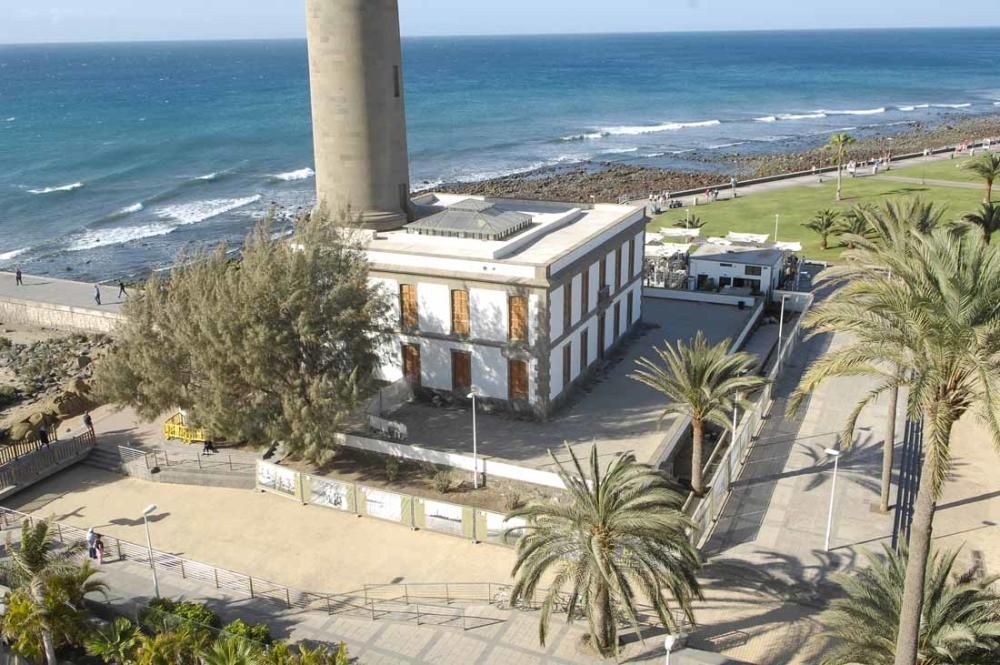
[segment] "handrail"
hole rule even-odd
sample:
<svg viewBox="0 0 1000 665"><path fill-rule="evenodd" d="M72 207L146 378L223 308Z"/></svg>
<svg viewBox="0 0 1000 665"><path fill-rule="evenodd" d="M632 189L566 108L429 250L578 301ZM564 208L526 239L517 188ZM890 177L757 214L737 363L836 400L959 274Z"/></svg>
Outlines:
<svg viewBox="0 0 1000 665"><path fill-rule="evenodd" d="M43 451L47 449L66 446L80 440L91 442L95 440L94 436L89 430L85 430L80 434L70 439L61 441L57 439L52 441L47 444L43 444L37 441L27 441L15 443L0 447L0 468L41 450Z"/></svg>
<svg viewBox="0 0 1000 665"><path fill-rule="evenodd" d="M51 472L56 467L78 456L94 447L96 439L88 430L79 435L63 442L57 441L46 444L14 457L0 468L0 491L26 482L30 483Z"/></svg>

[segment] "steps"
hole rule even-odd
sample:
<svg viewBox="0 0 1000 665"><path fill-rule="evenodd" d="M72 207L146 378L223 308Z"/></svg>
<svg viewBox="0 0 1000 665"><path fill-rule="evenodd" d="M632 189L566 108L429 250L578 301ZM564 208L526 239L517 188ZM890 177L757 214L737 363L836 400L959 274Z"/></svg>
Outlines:
<svg viewBox="0 0 1000 665"><path fill-rule="evenodd" d="M91 451L87 458L82 461L83 464L107 471L118 473L125 473L123 466L123 461L117 448L107 447L97 445Z"/></svg>

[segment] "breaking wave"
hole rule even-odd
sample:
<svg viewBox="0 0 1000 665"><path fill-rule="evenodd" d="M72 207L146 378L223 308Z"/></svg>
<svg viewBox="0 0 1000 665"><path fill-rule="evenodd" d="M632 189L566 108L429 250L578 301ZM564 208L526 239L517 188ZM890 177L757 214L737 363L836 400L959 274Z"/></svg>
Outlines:
<svg viewBox="0 0 1000 665"><path fill-rule="evenodd" d="M67 247L67 251L83 251L111 245L115 245L150 237L165 235L173 231L177 227L167 224L150 224L146 225L87 231L76 239Z"/></svg>
<svg viewBox="0 0 1000 665"><path fill-rule="evenodd" d="M277 180L284 181L294 181L307 179L316 175L313 169L308 167L288 172L271 175L271 177Z"/></svg>
<svg viewBox="0 0 1000 665"><path fill-rule="evenodd" d="M671 122L654 125L622 126L606 127L594 132L572 135L563 137L563 141L595 140L610 136L631 136L681 130L683 129L716 126L721 124L721 120L707 120L692 122Z"/></svg>
<svg viewBox="0 0 1000 665"><path fill-rule="evenodd" d="M29 189L28 192L37 195L59 192L67 192L76 190L85 186L82 182L77 182L71 184L59 186L49 187L38 189Z"/></svg>
<svg viewBox="0 0 1000 665"><path fill-rule="evenodd" d="M240 198L207 200L173 205L162 208L156 211L158 218L172 220L181 225L195 224L260 201L262 196L258 194L252 196Z"/></svg>
<svg viewBox="0 0 1000 665"><path fill-rule="evenodd" d="M26 247L24 248L16 249L8 252L0 253L0 261L8 261L13 259L23 254L28 251L31 247Z"/></svg>
<svg viewBox="0 0 1000 665"><path fill-rule="evenodd" d="M816 112L828 115L873 115L885 113L887 109L884 107L878 107L878 108L858 110L828 110L824 109Z"/></svg>

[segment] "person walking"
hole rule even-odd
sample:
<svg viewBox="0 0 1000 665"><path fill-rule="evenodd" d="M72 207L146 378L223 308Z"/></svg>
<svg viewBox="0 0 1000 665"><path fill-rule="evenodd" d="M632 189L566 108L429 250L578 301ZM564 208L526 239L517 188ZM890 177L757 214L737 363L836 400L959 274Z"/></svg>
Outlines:
<svg viewBox="0 0 1000 665"><path fill-rule="evenodd" d="M125 285L123 281L119 281L118 286L119 284L119 292L118 296L119 298L126 297L128 296Z"/></svg>
<svg viewBox="0 0 1000 665"><path fill-rule="evenodd" d="M44 423L39 430L38 435L40 444L40 448L42 446L48 447L49 443L49 437L48 432Z"/></svg>
<svg viewBox="0 0 1000 665"><path fill-rule="evenodd" d="M98 306L102 305L101 300L101 294L99 285L95 285L95 301Z"/></svg>
<svg viewBox="0 0 1000 665"><path fill-rule="evenodd" d="M94 545L94 551L95 557L97 561L98 566L102 565L105 548L103 541L100 534L96 534L96 539Z"/></svg>
<svg viewBox="0 0 1000 665"><path fill-rule="evenodd" d="M92 559L96 558L96 553L95 548L98 537L96 533L92 527L87 530L86 540L88 551L88 556Z"/></svg>
<svg viewBox="0 0 1000 665"><path fill-rule="evenodd" d="M22 272L20 268L18 267L15 272L16 284L18 286L23 286Z"/></svg>
<svg viewBox="0 0 1000 665"><path fill-rule="evenodd" d="M91 436L95 436L95 432L92 418L89 412L86 412L83 417L83 423L87 430Z"/></svg>

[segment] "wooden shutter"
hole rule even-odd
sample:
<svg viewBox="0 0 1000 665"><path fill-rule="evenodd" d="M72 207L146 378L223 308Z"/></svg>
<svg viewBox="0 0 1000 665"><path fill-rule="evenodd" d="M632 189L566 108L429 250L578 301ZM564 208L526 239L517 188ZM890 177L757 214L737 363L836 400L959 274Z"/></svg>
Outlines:
<svg viewBox="0 0 1000 665"><path fill-rule="evenodd" d="M599 290L607 285L607 256L604 256L600 261L600 268L599 283L598 288Z"/></svg>
<svg viewBox="0 0 1000 665"><path fill-rule="evenodd" d="M635 269L635 253L634 240L629 240L628 245L628 267L627 280L625 281L630 281L634 275Z"/></svg>
<svg viewBox="0 0 1000 665"><path fill-rule="evenodd" d="M571 364L572 362L572 342L568 342L563 348L563 391L568 387L572 380Z"/></svg>
<svg viewBox="0 0 1000 665"><path fill-rule="evenodd" d="M405 284L400 286L401 326L404 329L412 329L417 328L418 324L417 290L415 285Z"/></svg>
<svg viewBox="0 0 1000 665"><path fill-rule="evenodd" d="M584 315L590 312L589 301L589 292L590 288L589 279L589 267L582 272L581 291L581 311Z"/></svg>
<svg viewBox="0 0 1000 665"><path fill-rule="evenodd" d="M627 312L626 327L630 327L633 321L634 309L634 299L632 294L626 295L627 301Z"/></svg>
<svg viewBox="0 0 1000 665"><path fill-rule="evenodd" d="M470 353L462 351L452 351L452 376L453 392L466 394L471 387L471 357Z"/></svg>
<svg viewBox="0 0 1000 665"><path fill-rule="evenodd" d="M528 400L528 369L526 361L512 360L509 363L509 373L508 377L509 393L510 400Z"/></svg>
<svg viewBox="0 0 1000 665"><path fill-rule="evenodd" d="M412 385L419 386L421 381L420 351L418 346L407 344L402 346L403 358L403 372L405 377L410 381Z"/></svg>
<svg viewBox="0 0 1000 665"><path fill-rule="evenodd" d="M615 268L611 285L613 291L624 284L618 284L622 268L622 247L620 246L616 249L615 260Z"/></svg>
<svg viewBox="0 0 1000 665"><path fill-rule="evenodd" d="M509 299L509 337L510 341L528 341L528 315L527 298L523 296L511 296Z"/></svg>
<svg viewBox="0 0 1000 665"><path fill-rule="evenodd" d="M570 330L572 323L572 299L573 295L572 280L570 280L563 286L563 319L564 317L563 328L564 334Z"/></svg>
<svg viewBox="0 0 1000 665"><path fill-rule="evenodd" d="M617 341L621 334L621 302L619 301L615 303L614 310L614 338L613 336L614 341Z"/></svg>
<svg viewBox="0 0 1000 665"><path fill-rule="evenodd" d="M451 293L452 317L452 334L462 336L468 336L470 332L469 303L468 292L463 290L453 290Z"/></svg>
<svg viewBox="0 0 1000 665"><path fill-rule="evenodd" d="M584 329L581 335L580 348L579 352L580 360L580 367L581 375L585 371L589 364L589 330Z"/></svg>

